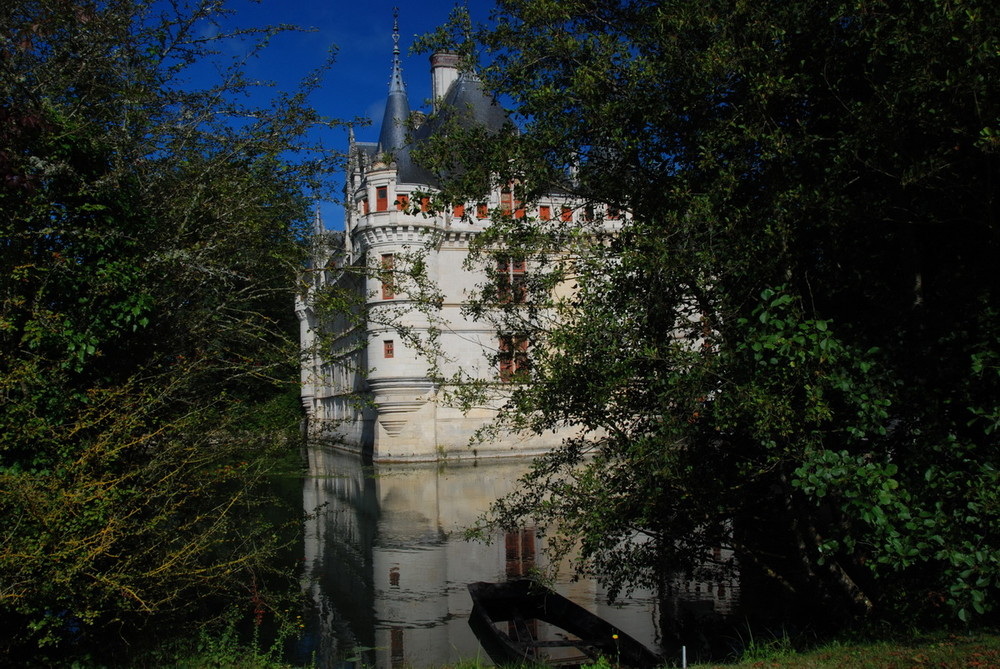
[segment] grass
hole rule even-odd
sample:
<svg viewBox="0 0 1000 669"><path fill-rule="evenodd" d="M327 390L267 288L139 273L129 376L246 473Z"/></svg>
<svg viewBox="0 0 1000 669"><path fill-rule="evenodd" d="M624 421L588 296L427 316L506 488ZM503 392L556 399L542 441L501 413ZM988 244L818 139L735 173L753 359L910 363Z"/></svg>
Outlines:
<svg viewBox="0 0 1000 669"><path fill-rule="evenodd" d="M898 641L856 642L832 642L810 651L798 652L791 650L787 644L777 644L770 654L767 645L759 646L737 663L729 664L708 664L688 665L693 669L768 669L772 668L807 669L896 669L926 667L942 668L1000 667L1000 634L981 633L964 635L940 634Z"/></svg>
<svg viewBox="0 0 1000 669"><path fill-rule="evenodd" d="M897 641L835 641L809 651L795 651L786 637L765 643L749 644L742 660L734 663L690 664L690 669L914 669L1000 668L1000 634L986 632L971 634L938 634ZM276 647L262 649L256 643L242 644L227 632L217 636L203 635L195 648L172 655L172 662L143 665L160 667L167 666L184 669L294 669L277 658ZM486 665L476 660L467 660L439 669L486 669ZM612 663L605 661L590 665L595 669L613 667ZM679 666L679 659L673 665Z"/></svg>

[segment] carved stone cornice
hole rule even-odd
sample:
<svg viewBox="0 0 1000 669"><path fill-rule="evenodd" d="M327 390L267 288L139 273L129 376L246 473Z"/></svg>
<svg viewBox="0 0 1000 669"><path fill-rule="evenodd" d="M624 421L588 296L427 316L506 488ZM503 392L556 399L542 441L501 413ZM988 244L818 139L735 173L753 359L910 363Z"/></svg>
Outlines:
<svg viewBox="0 0 1000 669"><path fill-rule="evenodd" d="M379 244L393 244L424 243L433 235L441 231L439 226L432 223L424 223L388 222L383 224L359 223L353 231L353 239L356 244L369 247Z"/></svg>

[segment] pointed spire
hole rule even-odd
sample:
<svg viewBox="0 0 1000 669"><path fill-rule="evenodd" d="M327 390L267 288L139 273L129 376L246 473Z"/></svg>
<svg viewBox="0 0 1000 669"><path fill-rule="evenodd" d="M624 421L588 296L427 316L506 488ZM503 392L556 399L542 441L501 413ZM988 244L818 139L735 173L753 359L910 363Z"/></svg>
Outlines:
<svg viewBox="0 0 1000 669"><path fill-rule="evenodd" d="M406 124L410 115L410 110L404 83L402 77L399 42L398 8L394 8L393 43L393 63L392 74L379 139L379 153L386 152L394 154L399 162L402 158L402 154L406 145Z"/></svg>
<svg viewBox="0 0 1000 669"><path fill-rule="evenodd" d="M394 21L393 28L393 60L391 77L389 87L390 94L396 92L405 93L405 86L402 75L402 69L400 57L399 38L399 30L398 19L399 11L398 7L394 7L393 14Z"/></svg>
<svg viewBox="0 0 1000 669"><path fill-rule="evenodd" d="M317 204L315 210L313 226L313 235L322 235L325 231L325 227L322 220L322 217L319 205Z"/></svg>

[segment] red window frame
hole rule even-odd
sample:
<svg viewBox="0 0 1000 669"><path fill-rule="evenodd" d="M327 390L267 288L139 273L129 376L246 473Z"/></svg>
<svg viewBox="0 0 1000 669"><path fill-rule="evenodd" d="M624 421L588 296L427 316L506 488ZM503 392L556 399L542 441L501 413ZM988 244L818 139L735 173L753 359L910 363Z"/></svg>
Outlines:
<svg viewBox="0 0 1000 669"><path fill-rule="evenodd" d="M381 212L388 211L388 207L387 186L382 186L380 187L376 187L376 211Z"/></svg>
<svg viewBox="0 0 1000 669"><path fill-rule="evenodd" d="M539 219L543 221L547 221L551 220L551 207L547 205L543 205L539 207Z"/></svg>
<svg viewBox="0 0 1000 669"><path fill-rule="evenodd" d="M404 194L402 195L398 195L395 203L398 211L404 211L409 203L409 196Z"/></svg>
<svg viewBox="0 0 1000 669"><path fill-rule="evenodd" d="M501 189L500 198L500 208L503 213L509 215L511 214L513 207L513 194L510 188Z"/></svg>
<svg viewBox="0 0 1000 669"><path fill-rule="evenodd" d="M458 204L453 207L453 217L460 218L464 217L465 211L465 204Z"/></svg>
<svg viewBox="0 0 1000 669"><path fill-rule="evenodd" d="M526 261L507 257L497 259L497 290L498 300L503 303L512 303L520 304L526 302Z"/></svg>
<svg viewBox="0 0 1000 669"><path fill-rule="evenodd" d="M499 372L501 382L508 383L517 381L527 373L529 368L528 347L528 337L521 335L500 335L498 349Z"/></svg>
<svg viewBox="0 0 1000 669"><path fill-rule="evenodd" d="M394 340L383 340L383 357L387 359L394 358Z"/></svg>
<svg viewBox="0 0 1000 669"><path fill-rule="evenodd" d="M513 187L509 187L501 190L500 195L500 208L503 214L512 216L519 219L524 217L525 211L520 201L514 198L513 193Z"/></svg>

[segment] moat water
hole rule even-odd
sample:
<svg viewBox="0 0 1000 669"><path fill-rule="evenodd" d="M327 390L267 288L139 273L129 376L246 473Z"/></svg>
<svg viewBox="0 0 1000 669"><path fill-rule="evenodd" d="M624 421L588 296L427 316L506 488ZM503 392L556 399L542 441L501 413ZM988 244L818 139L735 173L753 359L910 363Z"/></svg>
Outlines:
<svg viewBox="0 0 1000 669"><path fill-rule="evenodd" d="M357 458L316 446L308 448L309 468L302 482L302 503L306 514L300 582L308 604L303 621L305 634L296 646L294 659L321 667L425 668L471 659L491 663L468 623L472 603L466 585L475 581L503 581L549 567L540 539L531 528L496 536L490 544L466 541L463 532L498 498L514 490L518 478L528 467L529 461L481 462L477 464L363 466ZM573 580L568 566L560 567L555 589L670 659L679 654L679 620L716 620L736 612L741 592L734 582L698 583L678 578L668 579L658 591L640 590L613 606L607 602L606 592L594 580ZM709 642L698 631L691 633L689 657L696 656ZM714 656L720 655L716 639Z"/></svg>

